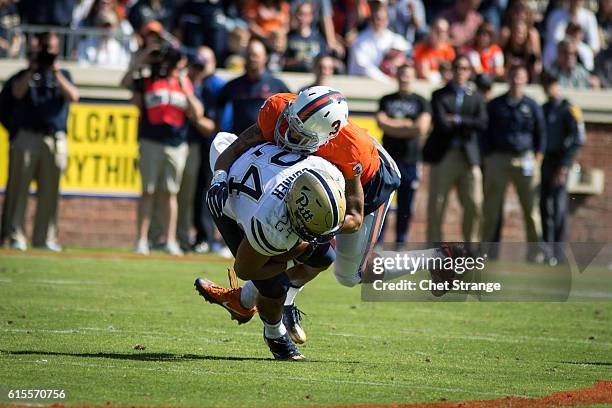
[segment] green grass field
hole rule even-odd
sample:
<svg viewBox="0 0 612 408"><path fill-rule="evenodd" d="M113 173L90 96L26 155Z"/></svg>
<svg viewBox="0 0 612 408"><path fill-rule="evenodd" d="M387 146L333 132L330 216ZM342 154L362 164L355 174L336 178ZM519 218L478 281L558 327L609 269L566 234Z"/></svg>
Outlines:
<svg viewBox="0 0 612 408"><path fill-rule="evenodd" d="M336 283L330 271L323 274L299 295L299 305L307 314L304 324L310 341L299 349L311 360L305 363L281 363L273 361L262 339L262 325L258 319L239 327L222 308L205 303L192 286L195 277L203 275L226 285L225 266L229 264L210 257L193 257L178 261L167 259L97 259L80 250L75 258L0 254L0 391L0 403L5 402L7 389L65 389L68 394L67 404L111 404L211 406L282 406L496 399L509 395L538 396L561 390L587 387L597 380L612 380L612 303L361 303L359 288L347 289Z"/></svg>

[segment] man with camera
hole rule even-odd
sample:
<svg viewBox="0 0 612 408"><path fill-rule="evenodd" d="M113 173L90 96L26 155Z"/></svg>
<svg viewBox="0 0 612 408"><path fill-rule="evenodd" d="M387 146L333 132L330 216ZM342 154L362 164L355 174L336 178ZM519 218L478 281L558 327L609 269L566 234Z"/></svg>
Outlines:
<svg viewBox="0 0 612 408"><path fill-rule="evenodd" d="M21 71L6 82L11 85L12 109L11 128L15 135L10 151L10 180L6 198L8 232L12 248L22 250L27 248L24 225L30 183L34 178L37 183L37 207L32 240L33 246L56 251L62 250L57 241L57 219L60 175L65 170L67 162L67 144L66 131L70 103L78 101L79 93L73 83L69 72L60 68L57 58L60 50L60 42L58 36L52 33L43 33L31 38L28 44L28 68Z"/></svg>
<svg viewBox="0 0 612 408"><path fill-rule="evenodd" d="M194 94L194 88L189 78L180 74L186 63L186 58L178 47L162 40L158 46L154 43L138 53L121 83L133 91L132 102L140 109L139 132L139 161L142 183L142 193L138 210L138 239L135 252L146 255L150 252L147 236L151 220L154 194L159 198L158 204L166 238L165 251L172 255L182 255L181 249L176 240L177 214L177 198L188 153L187 136L189 121L197 124L203 114L203 107Z"/></svg>

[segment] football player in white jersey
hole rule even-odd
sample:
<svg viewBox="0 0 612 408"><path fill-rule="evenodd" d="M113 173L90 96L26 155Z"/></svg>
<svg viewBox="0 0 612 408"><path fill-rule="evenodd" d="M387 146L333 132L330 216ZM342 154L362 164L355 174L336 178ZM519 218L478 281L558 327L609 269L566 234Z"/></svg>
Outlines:
<svg viewBox="0 0 612 408"><path fill-rule="evenodd" d="M339 231L345 216L344 178L337 168L320 157L287 152L270 142L248 149L232 166L228 174L228 199L221 216L213 218L235 258L234 268L236 275L247 282L243 288L238 288L230 272L230 289L224 288L206 279L198 278L195 283L196 290L208 301L224 307L240 323L248 322L257 310L264 324L264 339L276 359L297 361L305 358L296 349L282 322L283 307L287 291L292 283L289 277L299 282L300 276L311 276L328 268L335 259L335 252L330 243L331 238ZM237 136L220 132L214 140L211 149L211 168L220 153L235 140Z"/></svg>

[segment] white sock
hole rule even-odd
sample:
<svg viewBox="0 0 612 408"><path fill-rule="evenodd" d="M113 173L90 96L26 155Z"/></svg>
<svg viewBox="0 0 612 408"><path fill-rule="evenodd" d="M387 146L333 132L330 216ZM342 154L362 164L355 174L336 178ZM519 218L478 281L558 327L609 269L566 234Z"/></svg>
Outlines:
<svg viewBox="0 0 612 408"><path fill-rule="evenodd" d="M429 269L426 264L427 262L432 266L435 259L444 260L446 257L445 253L435 247L431 249L397 252L383 252L379 254L383 258L391 258L395 261L388 263L394 265L390 268L385 267L382 279L385 281L389 281L405 275L412 274L420 270ZM398 254L399 256L399 262L396 262Z"/></svg>
<svg viewBox="0 0 612 408"><path fill-rule="evenodd" d="M243 307L249 309L255 306L258 293L258 291L253 282L249 280L245 284L241 289L240 298L240 302Z"/></svg>
<svg viewBox="0 0 612 408"><path fill-rule="evenodd" d="M276 324L271 324L267 322L263 319L261 319L264 325L264 334L266 338L272 339L281 337L286 334L286 329L283 323L281 318Z"/></svg>
<svg viewBox="0 0 612 408"><path fill-rule="evenodd" d="M290 287L286 295L286 299L284 303L285 306L292 305L294 304L295 300L295 298L299 292L303 289L303 286L298 287L290 286Z"/></svg>

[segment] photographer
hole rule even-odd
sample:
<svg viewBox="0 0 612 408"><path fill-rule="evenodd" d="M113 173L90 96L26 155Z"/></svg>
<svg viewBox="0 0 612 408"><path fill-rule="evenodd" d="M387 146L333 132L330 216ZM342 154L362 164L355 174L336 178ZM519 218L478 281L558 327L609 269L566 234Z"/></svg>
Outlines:
<svg viewBox="0 0 612 408"><path fill-rule="evenodd" d="M8 232L12 248L22 250L27 248L24 226L29 187L34 178L37 182L37 206L32 243L36 247L57 251L62 250L57 241L56 225L59 196L59 183L61 172L65 169L67 162L67 143L66 134L69 103L78 101L79 97L78 91L72 82L69 72L60 68L57 59L60 50L59 37L54 33L43 33L32 38L28 44L28 68L19 72L9 80L13 100L11 125L15 138L11 145L10 160L11 187L7 194L7 212Z"/></svg>
<svg viewBox="0 0 612 408"><path fill-rule="evenodd" d="M188 153L187 132L189 121L197 124L203 114L202 105L194 95L193 86L189 78L181 75L181 69L185 67L186 59L179 49L163 39L163 33L160 28L148 27L153 29L143 35L145 42L143 50L138 53L122 81L122 85L129 87L133 92L132 102L140 108L139 135L140 169L142 181L142 193L138 210L138 239L136 247L136 253L147 255L149 251L148 234L153 204L153 195L157 196L166 239L165 251L172 255L183 255L176 239L177 215L177 198ZM159 39L158 43L153 36L157 33Z"/></svg>

